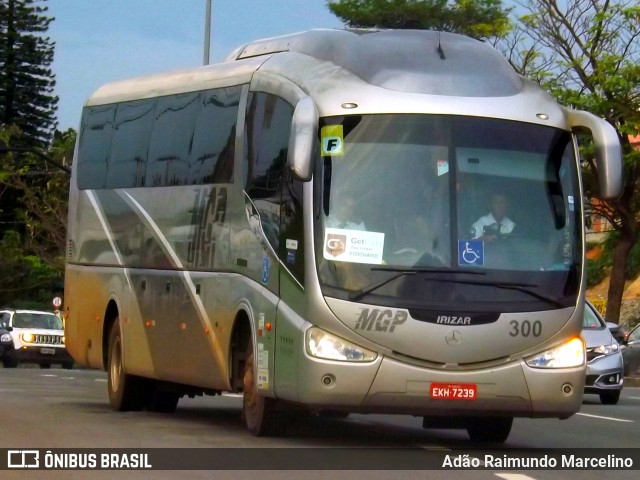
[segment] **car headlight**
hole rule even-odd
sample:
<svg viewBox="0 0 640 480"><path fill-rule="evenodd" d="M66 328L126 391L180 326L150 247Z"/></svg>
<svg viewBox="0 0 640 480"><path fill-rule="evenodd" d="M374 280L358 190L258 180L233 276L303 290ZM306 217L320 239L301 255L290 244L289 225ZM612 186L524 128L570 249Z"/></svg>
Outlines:
<svg viewBox="0 0 640 480"><path fill-rule="evenodd" d="M323 359L354 362L369 362L375 360L378 354L348 341L316 327L310 327L306 333L306 350L308 354L314 357Z"/></svg>
<svg viewBox="0 0 640 480"><path fill-rule="evenodd" d="M30 333L22 333L21 335L21 339L26 343L30 343L34 341L34 334Z"/></svg>
<svg viewBox="0 0 640 480"><path fill-rule="evenodd" d="M539 368L566 368L579 366L585 364L585 349L583 340L579 337L575 337L566 342L536 355L525 360L530 367Z"/></svg>
<svg viewBox="0 0 640 480"><path fill-rule="evenodd" d="M7 333L1 335L0 340L2 342L11 342L11 335Z"/></svg>
<svg viewBox="0 0 640 480"><path fill-rule="evenodd" d="M620 351L620 347L618 343L617 342L609 345L605 345L597 347L593 350L596 353L607 355L611 355L616 353Z"/></svg>

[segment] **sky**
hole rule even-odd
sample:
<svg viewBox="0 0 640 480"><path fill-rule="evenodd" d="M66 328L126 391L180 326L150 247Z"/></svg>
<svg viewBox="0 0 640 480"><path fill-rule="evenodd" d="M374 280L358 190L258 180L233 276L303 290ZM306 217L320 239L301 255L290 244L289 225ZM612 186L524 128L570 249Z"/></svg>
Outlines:
<svg viewBox="0 0 640 480"><path fill-rule="evenodd" d="M57 116L59 130L78 129L83 104L98 87L112 81L148 74L201 66L204 62L204 49L206 0L49 0L44 3L49 9L46 15L55 18L49 28L48 35L55 44L55 55L52 67L56 78L56 93L59 97ZM313 28L342 28L342 22L329 11L325 0L212 0L210 63L220 63L232 50L253 40L293 33Z"/></svg>

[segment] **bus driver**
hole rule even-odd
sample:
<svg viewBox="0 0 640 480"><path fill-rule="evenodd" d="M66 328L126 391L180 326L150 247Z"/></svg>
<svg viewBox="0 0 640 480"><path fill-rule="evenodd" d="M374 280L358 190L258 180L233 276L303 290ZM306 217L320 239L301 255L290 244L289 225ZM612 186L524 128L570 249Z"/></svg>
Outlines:
<svg viewBox="0 0 640 480"><path fill-rule="evenodd" d="M494 241L498 236L511 233L515 227L515 223L511 219L506 216L508 208L508 200L505 194L497 193L492 195L490 205L490 212L477 220L471 227L471 234L473 238L489 242Z"/></svg>

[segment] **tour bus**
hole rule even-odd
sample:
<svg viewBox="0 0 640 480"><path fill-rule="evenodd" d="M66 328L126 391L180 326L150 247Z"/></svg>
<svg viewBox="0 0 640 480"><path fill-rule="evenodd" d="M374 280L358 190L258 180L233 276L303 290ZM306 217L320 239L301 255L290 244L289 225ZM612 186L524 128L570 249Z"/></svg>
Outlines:
<svg viewBox="0 0 640 480"><path fill-rule="evenodd" d="M615 198L621 190L622 169L619 141L613 126L589 113L562 107L536 84L518 75L500 53L480 41L445 32L314 30L250 43L234 51L220 64L120 81L100 87L84 105L71 177L64 307L67 348L79 364L107 370L109 403L116 410L174 411L181 396L243 393L243 421L252 435L278 435L294 415L345 416L351 413L392 413L422 417L424 428L464 428L473 441L505 442L515 417L567 419L580 409L585 381L585 355L581 332L585 288L583 202L577 135L583 131L594 145L601 198ZM492 209L498 197L502 214Z"/></svg>

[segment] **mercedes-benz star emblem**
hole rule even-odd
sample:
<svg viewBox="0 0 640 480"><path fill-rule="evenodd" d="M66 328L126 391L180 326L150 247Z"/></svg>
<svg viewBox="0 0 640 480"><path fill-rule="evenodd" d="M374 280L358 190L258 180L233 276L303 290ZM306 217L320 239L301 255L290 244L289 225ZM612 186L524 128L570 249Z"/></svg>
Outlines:
<svg viewBox="0 0 640 480"><path fill-rule="evenodd" d="M446 343L451 346L455 346L460 344L461 342L462 337L461 332L457 330L453 330L448 333L445 337Z"/></svg>

